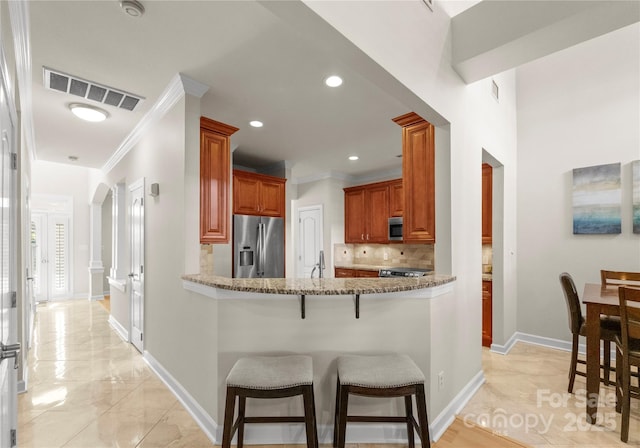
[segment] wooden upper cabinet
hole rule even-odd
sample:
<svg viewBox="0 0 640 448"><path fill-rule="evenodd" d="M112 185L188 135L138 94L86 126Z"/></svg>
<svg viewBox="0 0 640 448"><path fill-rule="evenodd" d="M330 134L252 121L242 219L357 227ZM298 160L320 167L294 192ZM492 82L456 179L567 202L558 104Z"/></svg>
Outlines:
<svg viewBox="0 0 640 448"><path fill-rule="evenodd" d="M345 243L388 243L388 219L390 215L390 205L392 193L403 180L398 180L381 182L345 188ZM396 198L399 193L395 192Z"/></svg>
<svg viewBox="0 0 640 448"><path fill-rule="evenodd" d="M403 160L403 189L404 193L403 228L403 242L408 243L435 243L435 159L434 126L413 112L396 118L392 120L402 126Z"/></svg>
<svg viewBox="0 0 640 448"><path fill-rule="evenodd" d="M482 244L492 244L492 166L483 162L482 167Z"/></svg>
<svg viewBox="0 0 640 448"><path fill-rule="evenodd" d="M207 118L201 116L200 123L200 244L229 243L229 203L230 173L231 169L230 162L230 136L239 129Z"/></svg>
<svg viewBox="0 0 640 448"><path fill-rule="evenodd" d="M380 185L375 185L370 187L365 190L366 195L365 200L365 216L366 242L377 243L388 243L389 195L389 187L387 183Z"/></svg>
<svg viewBox="0 0 640 448"><path fill-rule="evenodd" d="M356 188L345 189L344 206L345 204L345 243L357 243L365 241L365 226L364 222L365 216L365 188L358 187Z"/></svg>
<svg viewBox="0 0 640 448"><path fill-rule="evenodd" d="M389 212L391 217L403 217L404 202L403 183L401 178L397 180L392 182L389 186Z"/></svg>
<svg viewBox="0 0 640 448"><path fill-rule="evenodd" d="M239 214L278 217L284 217L285 213L285 185L286 179L243 171L237 170L233 170L233 214Z"/></svg>

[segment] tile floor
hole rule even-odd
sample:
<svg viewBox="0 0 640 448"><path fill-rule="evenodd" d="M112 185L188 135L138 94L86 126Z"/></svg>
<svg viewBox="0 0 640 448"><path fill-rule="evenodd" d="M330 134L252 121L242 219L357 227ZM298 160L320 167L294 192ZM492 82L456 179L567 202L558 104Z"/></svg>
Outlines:
<svg viewBox="0 0 640 448"><path fill-rule="evenodd" d="M29 392L19 395L18 446L22 448L41 448L72 447L90 448L109 447L171 448L183 447L196 448L213 446L183 407L148 367L134 348L120 339L109 327L107 311L97 303L85 301L68 301L39 305L32 349L29 355ZM566 395L569 353L527 344L518 343L506 357L483 350L483 365L487 381L461 412L459 418L466 422L483 426L535 447L597 447L640 446L640 408L637 400L632 400L629 444L624 445L619 438L620 416L615 413L615 391L613 387L601 387L603 424L592 426L584 423L584 379L577 376L574 395Z"/></svg>
<svg viewBox="0 0 640 448"><path fill-rule="evenodd" d="M170 446L196 448L213 446L191 417L174 396L146 365L141 356L131 345L122 341L111 329L107 321L109 313L96 302L80 301L68 301L39 305L33 345L29 355L29 391L19 396L18 407L18 448L33 448L76 447L80 448L123 447L153 448Z"/></svg>

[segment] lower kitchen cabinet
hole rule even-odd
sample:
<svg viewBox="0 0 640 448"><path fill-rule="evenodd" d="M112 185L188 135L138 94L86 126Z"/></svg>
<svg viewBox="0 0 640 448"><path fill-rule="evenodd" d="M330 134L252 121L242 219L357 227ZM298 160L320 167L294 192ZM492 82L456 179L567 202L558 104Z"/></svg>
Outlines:
<svg viewBox="0 0 640 448"><path fill-rule="evenodd" d="M361 277L359 278L368 277L379 277L379 270L366 270L343 268L335 268L335 275L334 273L335 278L352 278Z"/></svg>
<svg viewBox="0 0 640 448"><path fill-rule="evenodd" d="M482 345L486 347L490 347L492 342L492 281L482 281Z"/></svg>

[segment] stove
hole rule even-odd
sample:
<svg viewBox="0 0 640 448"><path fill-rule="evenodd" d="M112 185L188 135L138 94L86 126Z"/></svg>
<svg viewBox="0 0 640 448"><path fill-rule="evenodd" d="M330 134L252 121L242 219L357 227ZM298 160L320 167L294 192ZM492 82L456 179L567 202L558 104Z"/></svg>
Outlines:
<svg viewBox="0 0 640 448"><path fill-rule="evenodd" d="M393 268L384 268L379 271L379 277L418 277L425 276L433 271L428 269L412 268L395 267Z"/></svg>

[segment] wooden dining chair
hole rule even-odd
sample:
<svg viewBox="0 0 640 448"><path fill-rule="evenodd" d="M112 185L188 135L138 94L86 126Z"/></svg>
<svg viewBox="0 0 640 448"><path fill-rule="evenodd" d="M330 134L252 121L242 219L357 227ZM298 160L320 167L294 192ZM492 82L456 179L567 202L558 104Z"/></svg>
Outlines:
<svg viewBox="0 0 640 448"><path fill-rule="evenodd" d="M640 272L611 271L605 270L601 270L601 287L614 286L640 286Z"/></svg>
<svg viewBox="0 0 640 448"><path fill-rule="evenodd" d="M616 394L618 399L616 411L622 411L621 439L625 444L628 440L629 428L630 400L631 396L638 397L638 388L631 387L631 366L640 367L640 289L622 286L618 290L621 320L621 334L616 337L617 354L623 361L618 363L618 369L616 373Z"/></svg>
<svg viewBox="0 0 640 448"><path fill-rule="evenodd" d="M568 392L573 393L574 380L576 375L586 377L586 373L577 370L577 364L587 364L584 360L578 358L578 352L579 336L586 336L586 327L585 320L582 314L579 297L573 280L570 274L565 272L559 275L560 281L565 298L568 311L569 325L573 337L569 378ZM604 371L604 377L600 379L607 385L609 382L610 371L616 371L610 364L610 356L611 342L615 342L616 336L620 334L620 319L616 316L601 316L600 323L600 339L604 341L604 364L600 364Z"/></svg>

